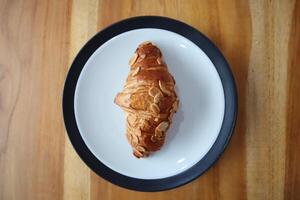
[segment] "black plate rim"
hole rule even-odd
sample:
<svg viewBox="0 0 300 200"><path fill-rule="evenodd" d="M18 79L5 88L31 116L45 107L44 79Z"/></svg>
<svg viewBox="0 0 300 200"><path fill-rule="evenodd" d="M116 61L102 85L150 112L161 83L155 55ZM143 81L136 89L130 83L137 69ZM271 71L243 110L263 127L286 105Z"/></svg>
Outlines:
<svg viewBox="0 0 300 200"><path fill-rule="evenodd" d="M87 166L100 176L113 184L129 189L138 191L151 192L162 191L172 189L188 183L194 180L200 176L212 166L219 158L224 151L232 135L234 129L237 116L237 94L235 81L229 66L225 58L215 45L202 33L189 25L177 20L160 16L139 16L122 20L111 25L100 31L85 44L78 53L71 65L65 81L62 102L63 118L68 137L77 153ZM225 99L225 108L224 117L221 129L215 142L207 154L198 162L193 166L185 171L170 177L158 179L139 179L126 176L114 171L100 162L90 150L84 142L79 132L76 122L74 108L74 98L76 86L79 76L85 64L94 51L102 45L108 40L124 32L141 28L159 28L177 33L188 39L202 49L211 60L219 74L223 87Z"/></svg>

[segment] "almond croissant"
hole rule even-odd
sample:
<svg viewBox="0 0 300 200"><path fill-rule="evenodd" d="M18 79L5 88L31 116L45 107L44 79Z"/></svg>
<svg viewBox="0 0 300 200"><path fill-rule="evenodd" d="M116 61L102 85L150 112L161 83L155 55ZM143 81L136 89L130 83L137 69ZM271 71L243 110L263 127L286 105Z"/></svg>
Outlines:
<svg viewBox="0 0 300 200"><path fill-rule="evenodd" d="M133 150L133 154L138 158L148 156L150 152L159 150L164 143L165 138L165 134L169 127L172 120L173 115L177 110L179 101L178 100L174 88L175 84L175 80L168 71L167 66L162 59L162 55L159 49L150 42L145 42L139 45L129 62L131 68L122 92L118 93L115 98L115 103L121 107L126 112L126 134L128 141L131 145Z"/></svg>

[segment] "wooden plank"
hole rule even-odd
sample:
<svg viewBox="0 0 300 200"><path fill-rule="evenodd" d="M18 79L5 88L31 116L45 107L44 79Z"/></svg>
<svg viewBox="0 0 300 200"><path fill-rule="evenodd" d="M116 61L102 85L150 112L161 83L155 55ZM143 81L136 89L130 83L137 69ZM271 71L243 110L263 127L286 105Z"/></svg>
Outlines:
<svg viewBox="0 0 300 200"><path fill-rule="evenodd" d="M95 34L96 31L97 17L96 13L97 9L97 1L73 0L72 5L70 32L69 66L80 49L91 36ZM64 199L70 199L74 200L79 199L90 199L90 172L89 168L85 165L76 153L72 146L69 139L65 146L64 153L65 154L64 161Z"/></svg>
<svg viewBox="0 0 300 200"><path fill-rule="evenodd" d="M1 1L0 6L1 29L0 34L0 110L1 114L0 123L0 185L0 199L60 199L63 193L63 170L64 129L61 117L61 92L68 62L69 18L68 19L70 2L65 1L13 1Z"/></svg>
<svg viewBox="0 0 300 200"><path fill-rule="evenodd" d="M283 199L285 156L285 133L286 95L287 53L288 47L287 43L289 35L293 2L271 1L253 1L250 8L253 23L252 28L252 45L248 74L248 81L246 107L247 126L245 128L246 133L247 167L247 197L255 199Z"/></svg>
<svg viewBox="0 0 300 200"><path fill-rule="evenodd" d="M285 190L284 194L286 199L300 199L300 173L299 169L300 163L300 154L299 156L300 148L299 146L300 142L300 125L299 121L300 117L300 105L299 101L300 93L300 62L299 58L300 52L300 1L297 1L293 11L292 24L292 29L290 33L289 43L288 60L288 72L287 103L287 115L286 119L287 123L286 128L286 154L285 161L286 159L285 182Z"/></svg>

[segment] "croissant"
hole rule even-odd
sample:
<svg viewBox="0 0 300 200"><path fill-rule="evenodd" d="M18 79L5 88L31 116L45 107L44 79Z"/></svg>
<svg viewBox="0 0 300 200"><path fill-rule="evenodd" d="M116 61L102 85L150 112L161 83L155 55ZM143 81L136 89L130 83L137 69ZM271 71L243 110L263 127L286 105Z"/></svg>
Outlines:
<svg viewBox="0 0 300 200"><path fill-rule="evenodd" d="M122 91L116 95L114 102L123 109L126 115L126 135L128 142L132 145L133 155L139 158L148 156L150 152L160 150L165 141L166 132L170 126L173 115L177 110L179 102L174 88L175 84L175 80L169 72L166 64L162 59L161 50L150 42L144 42L139 45L131 59L129 61L130 71Z"/></svg>

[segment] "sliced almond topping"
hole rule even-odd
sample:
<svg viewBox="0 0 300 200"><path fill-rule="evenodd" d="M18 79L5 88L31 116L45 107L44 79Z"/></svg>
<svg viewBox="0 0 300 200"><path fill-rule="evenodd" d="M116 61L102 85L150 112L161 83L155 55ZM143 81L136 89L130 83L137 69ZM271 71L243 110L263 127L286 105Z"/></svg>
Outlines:
<svg viewBox="0 0 300 200"><path fill-rule="evenodd" d="M141 54L140 56L143 60L146 56L146 54Z"/></svg>
<svg viewBox="0 0 300 200"><path fill-rule="evenodd" d="M142 146L135 146L137 147L133 148L133 154L138 158L143 157L147 157L149 155L149 151L148 153L145 148Z"/></svg>
<svg viewBox="0 0 300 200"><path fill-rule="evenodd" d="M119 93L118 93L114 100L114 102L118 105L122 107L130 107L130 100L131 94L121 92Z"/></svg>
<svg viewBox="0 0 300 200"><path fill-rule="evenodd" d="M146 150L143 146L137 146L136 148L139 152L143 153L147 151Z"/></svg>
<svg viewBox="0 0 300 200"><path fill-rule="evenodd" d="M157 140L155 136L156 135L152 135L151 137L151 141L154 142L158 141Z"/></svg>
<svg viewBox="0 0 300 200"><path fill-rule="evenodd" d="M135 146L137 145L139 141L137 136L133 134L131 134L132 138L131 143L134 147Z"/></svg>
<svg viewBox="0 0 300 200"><path fill-rule="evenodd" d="M136 61L138 57L138 54L137 53L133 53L135 54L130 58L129 63L130 66L132 66Z"/></svg>
<svg viewBox="0 0 300 200"><path fill-rule="evenodd" d="M143 154L137 150L135 149L133 149L133 155L137 157L138 158L144 157L143 156Z"/></svg>
<svg viewBox="0 0 300 200"><path fill-rule="evenodd" d="M159 65L161 65L163 63L161 58L159 57L158 56L157 60L156 60Z"/></svg>
<svg viewBox="0 0 300 200"><path fill-rule="evenodd" d="M134 131L134 134L137 136L141 136L142 134L140 128L136 128Z"/></svg>
<svg viewBox="0 0 300 200"><path fill-rule="evenodd" d="M130 113L127 117L127 123L131 125L132 126L134 126L136 122L137 119L135 115L131 114Z"/></svg>
<svg viewBox="0 0 300 200"><path fill-rule="evenodd" d="M131 134L132 133L134 128L131 127L133 126L131 126L127 123L126 129L127 127L127 132Z"/></svg>
<svg viewBox="0 0 300 200"><path fill-rule="evenodd" d="M145 41L141 43L140 44L139 46L147 45L148 44L153 44L149 41Z"/></svg>
<svg viewBox="0 0 300 200"><path fill-rule="evenodd" d="M136 76L139 72L141 68L139 67L138 67L132 72L132 76Z"/></svg>
<svg viewBox="0 0 300 200"><path fill-rule="evenodd" d="M169 125L169 123L165 121L162 122L155 128L159 131L165 132L167 129Z"/></svg>
<svg viewBox="0 0 300 200"><path fill-rule="evenodd" d="M164 132L155 130L155 136L154 134L155 140L163 140L164 136L165 138L165 133Z"/></svg>
<svg viewBox="0 0 300 200"><path fill-rule="evenodd" d="M162 92L168 96L172 95L171 94L171 91L168 90L163 82L159 80L159 86Z"/></svg>
<svg viewBox="0 0 300 200"><path fill-rule="evenodd" d="M145 119L141 119L140 122L140 126L142 130L147 130L151 127L150 126L149 122Z"/></svg>
<svg viewBox="0 0 300 200"><path fill-rule="evenodd" d="M155 118L154 121L158 122L159 120L159 118Z"/></svg>
<svg viewBox="0 0 300 200"><path fill-rule="evenodd" d="M155 97L156 93L157 94L162 92L158 89L160 88L155 87L151 87L149 90L148 94L152 97Z"/></svg>
<svg viewBox="0 0 300 200"><path fill-rule="evenodd" d="M160 112L160 109L158 105L156 104L151 104L151 107L150 107L153 112L157 114L161 113Z"/></svg>
<svg viewBox="0 0 300 200"><path fill-rule="evenodd" d="M155 132L155 136L158 140L162 140L166 130L167 130L167 129L169 125L169 123L165 121L163 122L162 122L156 127Z"/></svg>
<svg viewBox="0 0 300 200"><path fill-rule="evenodd" d="M175 112L179 109L178 108L179 101L177 100L173 103L172 108Z"/></svg>
<svg viewBox="0 0 300 200"><path fill-rule="evenodd" d="M157 139L161 137L162 137L163 133L163 132L156 129L155 130L155 135L154 135L156 138Z"/></svg>
<svg viewBox="0 0 300 200"><path fill-rule="evenodd" d="M163 140L164 137L162 135L161 137L157 137L157 140Z"/></svg>
<svg viewBox="0 0 300 200"><path fill-rule="evenodd" d="M166 68L162 66L156 65L158 66L148 67L144 69L147 71L157 71L158 70L167 71L167 68Z"/></svg>
<svg viewBox="0 0 300 200"><path fill-rule="evenodd" d="M174 111L172 109L168 117L169 122L170 120L171 122L174 114Z"/></svg>
<svg viewBox="0 0 300 200"><path fill-rule="evenodd" d="M161 93L157 93L154 97L154 103L159 103L163 97L163 95Z"/></svg>

